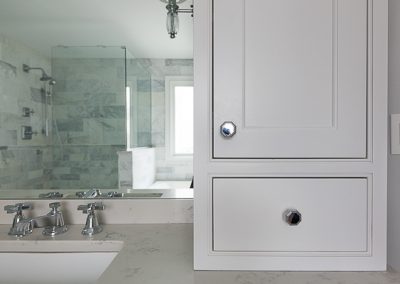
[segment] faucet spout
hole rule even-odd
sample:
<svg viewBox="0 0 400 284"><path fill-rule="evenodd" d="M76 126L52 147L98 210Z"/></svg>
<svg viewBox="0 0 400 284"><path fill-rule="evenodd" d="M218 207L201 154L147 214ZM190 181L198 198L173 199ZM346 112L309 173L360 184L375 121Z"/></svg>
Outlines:
<svg viewBox="0 0 400 284"><path fill-rule="evenodd" d="M45 215L36 217L28 219L28 220L26 221L31 222L32 228L43 228L49 226L55 226L55 216L52 216L48 214Z"/></svg>
<svg viewBox="0 0 400 284"><path fill-rule="evenodd" d="M15 213L17 214L14 217L12 226L9 232L9 235L19 236L23 236L28 233L32 233L32 228L31 223L27 223L26 227L22 231L18 226L20 223L25 221L26 219L22 213L23 210L30 209L32 208L32 205L28 203L18 203L14 205L7 205L3 208L8 214Z"/></svg>
<svg viewBox="0 0 400 284"><path fill-rule="evenodd" d="M32 233L33 229L36 228L45 228L49 226L53 226L54 222L53 218L47 215L42 215L44 216L40 216L31 218L27 218L22 220L17 224L15 226L16 230L19 234L20 235L24 235Z"/></svg>
<svg viewBox="0 0 400 284"><path fill-rule="evenodd" d="M49 206L51 210L46 216L50 218L51 222L51 224L45 227L43 233L45 235L50 235L52 236L60 234L65 232L69 229L68 228L65 224L62 213L63 212L57 209L60 207L60 202L53 202L55 203L50 203Z"/></svg>
<svg viewBox="0 0 400 284"><path fill-rule="evenodd" d="M65 225L62 213L58 208L61 204L58 202L48 204L52 211L45 215L29 218L24 219L16 225L18 232L26 232L22 234L31 233L34 228L44 228L43 233L45 235L49 235L53 236L67 231L67 226Z"/></svg>

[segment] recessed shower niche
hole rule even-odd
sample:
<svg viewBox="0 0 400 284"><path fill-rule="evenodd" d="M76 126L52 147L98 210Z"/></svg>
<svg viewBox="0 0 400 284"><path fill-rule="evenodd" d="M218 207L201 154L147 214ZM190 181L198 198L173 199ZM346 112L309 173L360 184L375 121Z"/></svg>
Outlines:
<svg viewBox="0 0 400 284"><path fill-rule="evenodd" d="M45 6L46 13L32 2L10 1L0 0L0 140L0 198L29 198L62 196L69 198L78 197L77 193L95 188L102 192L101 197L119 197L133 190L162 193L162 197L175 197L165 190L179 188L185 197L191 196L190 186L193 174L193 92L192 19L189 14L180 16L180 29L172 40L164 24L167 13L166 4L160 1L143 2L122 0L106 4L93 12L94 1L81 2L73 1L56 3L49 1ZM178 4L182 8L190 8L190 0ZM124 196L160 196L156 194L134 194ZM142 9L131 9L134 4Z"/></svg>

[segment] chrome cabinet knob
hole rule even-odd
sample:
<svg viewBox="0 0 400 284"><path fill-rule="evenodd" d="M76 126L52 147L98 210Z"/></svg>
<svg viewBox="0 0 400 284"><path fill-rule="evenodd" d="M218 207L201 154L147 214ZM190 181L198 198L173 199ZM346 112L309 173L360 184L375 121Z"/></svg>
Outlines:
<svg viewBox="0 0 400 284"><path fill-rule="evenodd" d="M229 138L236 134L236 126L233 122L229 121L225 121L220 127L220 132L222 136Z"/></svg>
<svg viewBox="0 0 400 284"><path fill-rule="evenodd" d="M284 212L283 216L285 221L291 226L295 226L299 224L302 220L302 216L300 212L298 210L294 209L288 209Z"/></svg>

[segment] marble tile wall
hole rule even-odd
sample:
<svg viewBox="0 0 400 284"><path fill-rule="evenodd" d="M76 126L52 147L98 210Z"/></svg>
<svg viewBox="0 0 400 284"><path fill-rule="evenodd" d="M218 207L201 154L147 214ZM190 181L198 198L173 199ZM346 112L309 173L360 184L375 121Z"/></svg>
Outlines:
<svg viewBox="0 0 400 284"><path fill-rule="evenodd" d="M57 80L53 102L54 112L54 129L53 134L54 144L53 167L51 175L53 188L71 188L86 189L94 187L101 188L118 188L118 177L117 152L125 149L125 75L123 71L125 67L123 57L119 59L97 58L92 59L56 58L52 61L53 75Z"/></svg>
<svg viewBox="0 0 400 284"><path fill-rule="evenodd" d="M6 37L0 36L0 189L19 188L77 188L84 189L93 187L106 188L117 188L118 182L117 152L125 149L125 67L122 59L113 59L95 58L91 59L55 58L51 60L29 48ZM172 163L165 158L165 76L186 76L193 75L193 61L184 59L129 59L127 68L129 77L135 78L135 122L137 127L135 140L136 146L151 146L156 148L157 180L184 180L192 177L192 161ZM48 113L54 115L50 138L44 135L44 84L40 80L40 72L22 72L22 63L43 68L56 79L57 83L54 88L52 104L48 103ZM32 126L37 133L32 140L21 140L21 125ZM32 117L22 117L22 107L31 107L35 112Z"/></svg>
<svg viewBox="0 0 400 284"><path fill-rule="evenodd" d="M168 160L166 154L165 132L166 114L165 89L165 76L193 76L193 59L130 59L127 64L128 78L137 78L137 86L136 93L138 100L131 102L139 105L134 107L136 107L138 114L137 128L135 132L143 144L139 144L134 146L151 146L156 148L156 180L190 180L193 175L193 159L174 161Z"/></svg>
<svg viewBox="0 0 400 284"><path fill-rule="evenodd" d="M55 145L53 152L53 166L50 172L52 189L88 189L92 188L109 189L114 189L118 188L118 159L117 152L125 149L125 145L64 145L61 147Z"/></svg>
<svg viewBox="0 0 400 284"><path fill-rule="evenodd" d="M152 102L151 101L152 96L151 91L151 76L150 61L146 59L131 59L127 61L127 84L132 87L131 106L131 147L151 147L152 143L151 106Z"/></svg>
<svg viewBox="0 0 400 284"><path fill-rule="evenodd" d="M43 135L45 98L43 89L45 85L40 80L41 72L33 71L27 73L22 70L22 65L26 64L32 67L40 67L45 69L47 73L51 75L51 68L50 59L21 43L0 34L0 189L20 189L49 187L50 178L48 169L51 165L51 138ZM21 140L21 129L23 125L32 127L37 134L30 140ZM22 117L22 107L30 107L34 112L31 117ZM51 105L47 104L49 112L51 114Z"/></svg>

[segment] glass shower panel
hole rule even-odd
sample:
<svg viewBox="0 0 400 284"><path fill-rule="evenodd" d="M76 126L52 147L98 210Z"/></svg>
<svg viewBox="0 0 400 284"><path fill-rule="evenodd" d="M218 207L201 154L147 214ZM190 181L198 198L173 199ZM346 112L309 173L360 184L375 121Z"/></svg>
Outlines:
<svg viewBox="0 0 400 284"><path fill-rule="evenodd" d="M69 189L118 188L118 159L117 152L126 149L126 104L126 51L124 47L97 46L89 47L56 46L52 49L52 69L53 77L57 79L57 83L54 87L53 102L53 122L52 129L53 149L52 188Z"/></svg>
<svg viewBox="0 0 400 284"><path fill-rule="evenodd" d="M124 184L127 188L140 189L166 189L189 188L193 174L193 59L145 58L129 58L127 62L127 83L129 87L130 115L130 149L132 164L132 180ZM174 99L176 94L178 100ZM181 93L180 90L187 90Z"/></svg>
<svg viewBox="0 0 400 284"><path fill-rule="evenodd" d="M148 60L144 59L137 59L131 58L127 60L127 84L130 88L130 114L131 118L130 131L131 143L128 148L145 147L151 147L153 143L152 142L152 90L151 69Z"/></svg>

